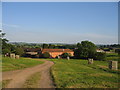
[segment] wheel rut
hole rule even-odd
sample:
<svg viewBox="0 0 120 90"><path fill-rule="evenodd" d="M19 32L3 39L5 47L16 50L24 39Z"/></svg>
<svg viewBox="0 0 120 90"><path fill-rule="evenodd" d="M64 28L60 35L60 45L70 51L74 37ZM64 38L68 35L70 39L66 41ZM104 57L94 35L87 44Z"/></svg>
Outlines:
<svg viewBox="0 0 120 90"><path fill-rule="evenodd" d="M40 78L41 78L39 82L39 87L37 88L55 88L55 87L51 78L50 73L50 69L51 67L54 63L51 61L43 60L41 61L46 61L44 63L33 67L27 68L23 70L19 70L4 72L2 74L2 78L3 80L12 79L9 84L8 84L6 88L22 88L24 84L28 77L37 72L40 72L41 74Z"/></svg>

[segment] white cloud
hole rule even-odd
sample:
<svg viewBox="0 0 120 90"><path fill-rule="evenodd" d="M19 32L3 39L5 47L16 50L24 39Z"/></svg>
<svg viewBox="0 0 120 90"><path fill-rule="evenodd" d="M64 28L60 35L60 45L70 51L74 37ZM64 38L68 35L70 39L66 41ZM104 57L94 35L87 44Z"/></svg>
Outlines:
<svg viewBox="0 0 120 90"><path fill-rule="evenodd" d="M20 26L11 24L4 24L3 22L2 26L5 27L3 26L7 27L18 28Z"/></svg>

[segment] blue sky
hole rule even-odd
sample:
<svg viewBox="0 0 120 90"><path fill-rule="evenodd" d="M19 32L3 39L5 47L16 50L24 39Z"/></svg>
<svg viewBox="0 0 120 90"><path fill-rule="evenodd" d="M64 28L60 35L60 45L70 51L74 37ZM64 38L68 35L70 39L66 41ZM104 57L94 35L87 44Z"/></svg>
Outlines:
<svg viewBox="0 0 120 90"><path fill-rule="evenodd" d="M10 41L11 42L27 42L48 43L75 43L80 42L84 40L88 40L93 42L96 44L110 44L117 43L118 41L118 9L117 2L84 2L55 2L44 2L46 3L40 2L35 2L37 3L31 2L16 2L18 3L3 2L2 13L3 25L3 29L5 33L6 31L6 36Z"/></svg>

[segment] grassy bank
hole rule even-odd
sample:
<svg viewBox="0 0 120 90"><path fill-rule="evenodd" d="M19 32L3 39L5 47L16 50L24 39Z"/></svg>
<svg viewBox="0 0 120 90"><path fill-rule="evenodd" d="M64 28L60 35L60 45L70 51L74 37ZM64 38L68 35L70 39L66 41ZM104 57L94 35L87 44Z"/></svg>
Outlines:
<svg viewBox="0 0 120 90"><path fill-rule="evenodd" d="M9 83L11 80L12 79L7 79L9 80L3 80L2 83L2 88L6 88L6 87Z"/></svg>
<svg viewBox="0 0 120 90"><path fill-rule="evenodd" d="M54 82L55 82L57 87L60 88L117 88L118 86L118 73L120 72L116 71L113 71L108 69L108 62L106 61L94 61L94 64L90 65L88 65L87 60L71 60L67 61L69 60L65 60L59 59L61 60L53 59L55 60L51 60L55 62L55 65L52 67L51 72L53 76Z"/></svg>
<svg viewBox="0 0 120 90"><path fill-rule="evenodd" d="M34 66L40 64L45 63L43 61L39 61L35 59L25 58L16 59L12 59L8 57L3 57L2 60L2 71L8 71L20 69L24 69L25 68Z"/></svg>

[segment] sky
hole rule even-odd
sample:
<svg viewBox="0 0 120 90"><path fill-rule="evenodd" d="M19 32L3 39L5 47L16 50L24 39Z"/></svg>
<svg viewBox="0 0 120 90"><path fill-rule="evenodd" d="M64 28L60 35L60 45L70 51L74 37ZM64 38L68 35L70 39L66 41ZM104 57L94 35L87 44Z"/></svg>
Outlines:
<svg viewBox="0 0 120 90"><path fill-rule="evenodd" d="M2 3L0 1L0 31L2 28Z"/></svg>
<svg viewBox="0 0 120 90"><path fill-rule="evenodd" d="M96 44L111 44L118 43L118 3L116 2L3 2L2 5L2 20L3 30L6 34L6 38L11 42L23 42L44 43L67 43L71 44L87 40L91 41Z"/></svg>
<svg viewBox="0 0 120 90"><path fill-rule="evenodd" d="M0 0L3 2L119 2L119 0Z"/></svg>

